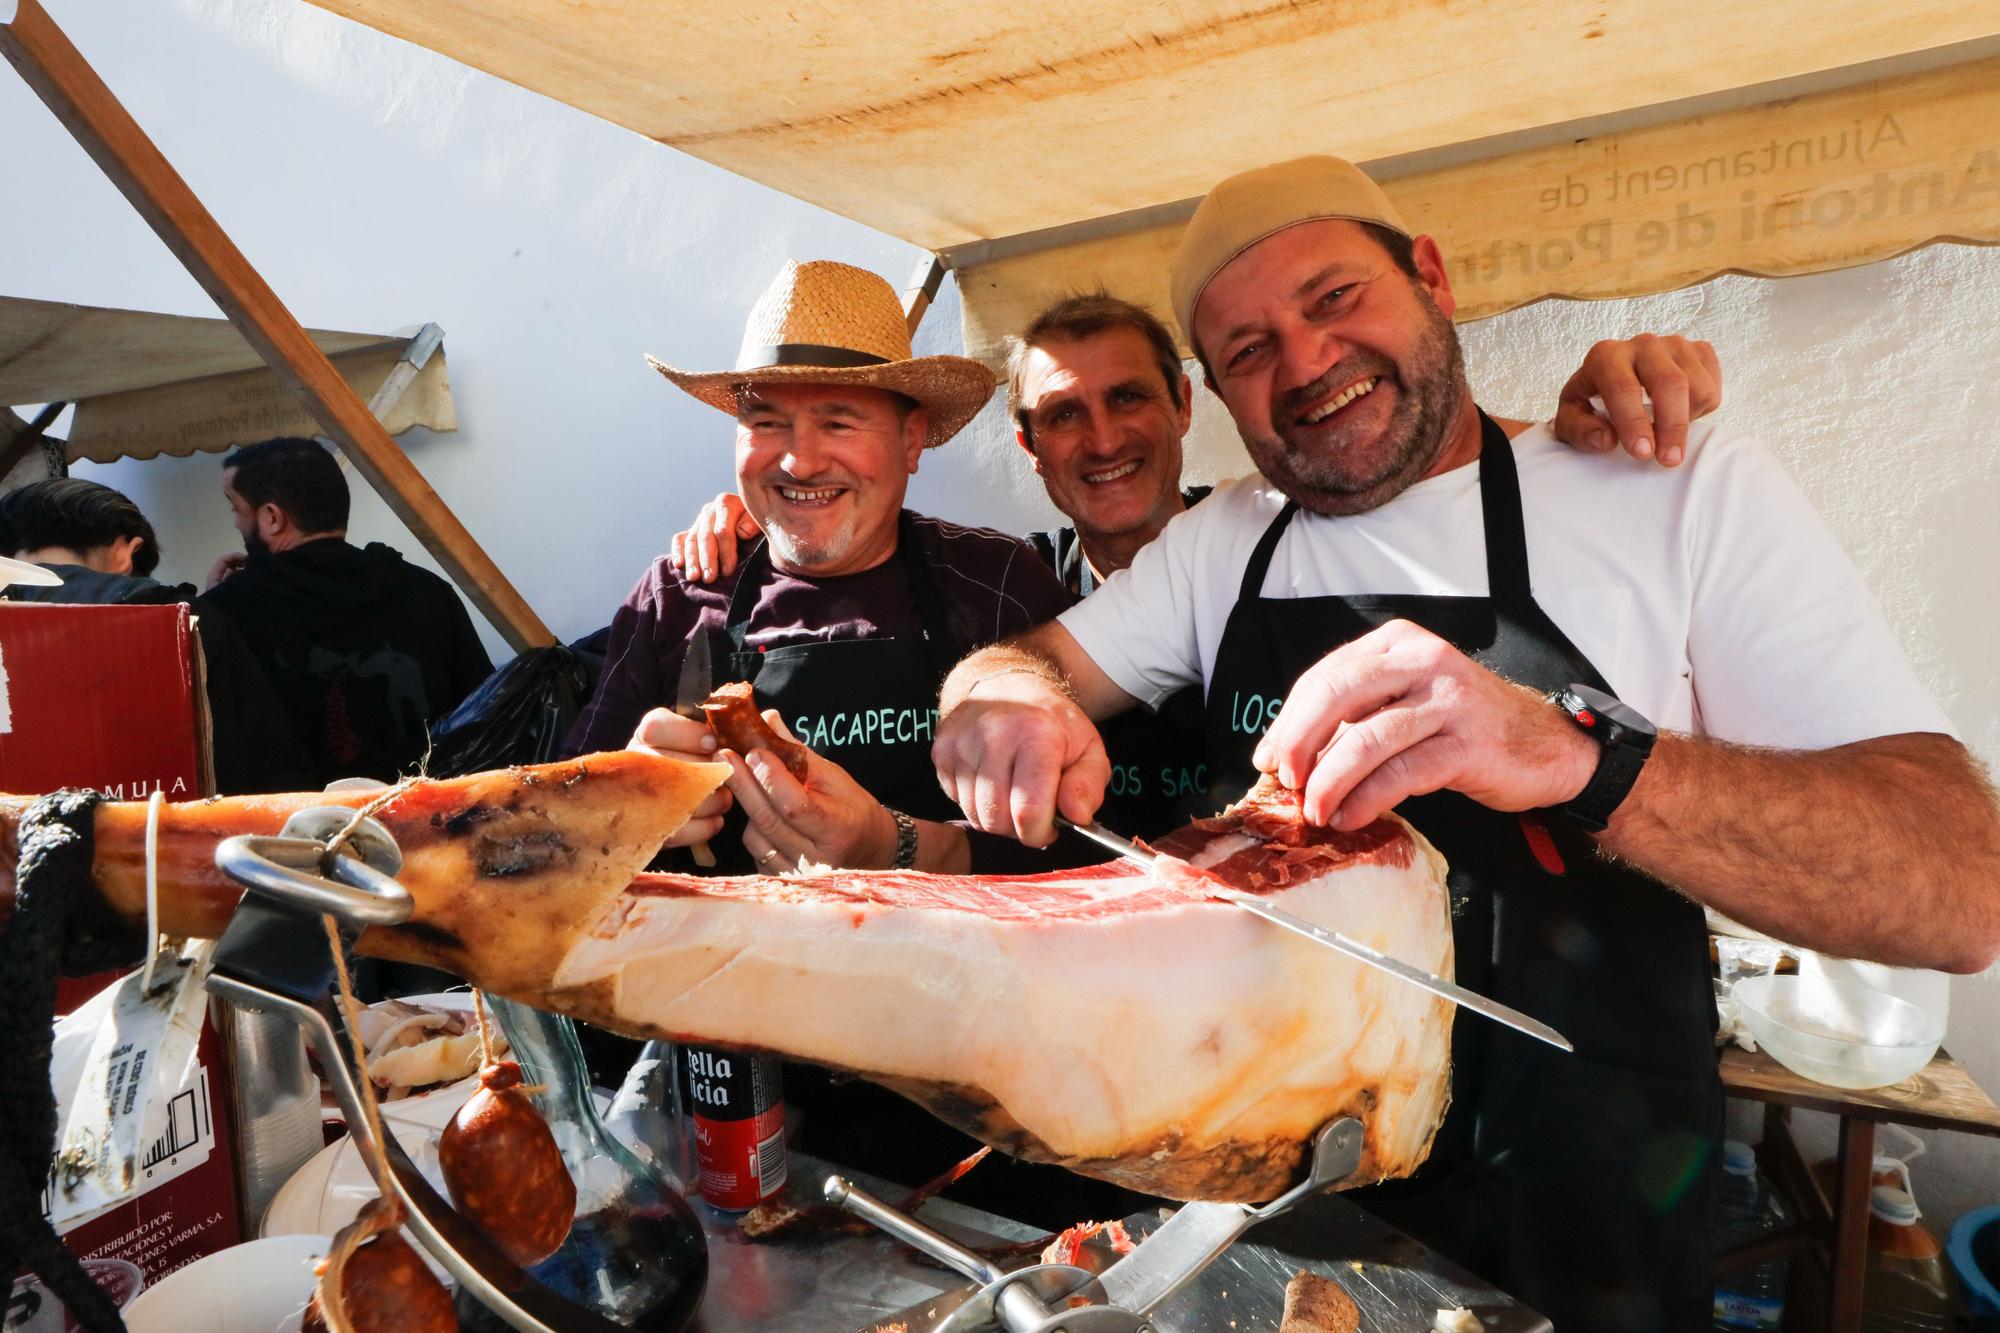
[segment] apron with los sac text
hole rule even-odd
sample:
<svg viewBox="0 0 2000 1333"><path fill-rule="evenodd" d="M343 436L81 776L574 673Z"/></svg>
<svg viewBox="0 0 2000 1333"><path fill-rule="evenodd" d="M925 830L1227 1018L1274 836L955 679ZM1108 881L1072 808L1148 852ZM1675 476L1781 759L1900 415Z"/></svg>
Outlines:
<svg viewBox="0 0 2000 1333"><path fill-rule="evenodd" d="M1351 1196L1549 1316L1557 1329L1648 1333L1709 1327L1712 1305L1713 1172L1723 1113L1713 1045L1716 1020L1701 908L1645 875L1599 856L1589 836L1566 820L1494 811L1453 792L1407 799L1397 809L1447 857L1459 983L1552 1024L1576 1045L1571 1055L1461 1010L1453 1023L1452 1105L1426 1164L1415 1177ZM1546 692L1573 683L1611 687L1532 597L1514 451L1504 432L1483 413L1480 482L1489 586L1486 597L1411 595L1268 597L1262 593L1274 551L1299 508L1288 503L1255 547L1217 654L1207 696L1208 742L1218 798L1236 799L1256 777L1250 754L1297 678L1326 654L1392 620L1414 621L1503 677Z"/></svg>

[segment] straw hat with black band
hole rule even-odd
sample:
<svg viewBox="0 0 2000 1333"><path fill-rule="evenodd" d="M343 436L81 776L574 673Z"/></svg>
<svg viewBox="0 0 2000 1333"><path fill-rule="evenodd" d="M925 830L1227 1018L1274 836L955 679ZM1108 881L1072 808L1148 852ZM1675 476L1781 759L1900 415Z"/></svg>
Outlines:
<svg viewBox="0 0 2000 1333"><path fill-rule="evenodd" d="M926 449L945 443L977 414L994 391L995 376L980 362L953 355L914 356L906 317L894 289L876 273L831 261L789 262L750 311L735 369L692 373L646 358L663 376L697 399L735 417L742 391L751 384L857 385L904 394L927 411Z"/></svg>
<svg viewBox="0 0 2000 1333"><path fill-rule="evenodd" d="M1346 220L1380 226L1409 237L1413 235L1382 188L1349 161L1318 154L1250 170L1224 180L1208 192L1186 226L1172 262L1170 284L1174 314L1188 345L1196 350L1193 323L1197 305L1208 284L1227 265L1257 243L1292 226L1311 221Z"/></svg>

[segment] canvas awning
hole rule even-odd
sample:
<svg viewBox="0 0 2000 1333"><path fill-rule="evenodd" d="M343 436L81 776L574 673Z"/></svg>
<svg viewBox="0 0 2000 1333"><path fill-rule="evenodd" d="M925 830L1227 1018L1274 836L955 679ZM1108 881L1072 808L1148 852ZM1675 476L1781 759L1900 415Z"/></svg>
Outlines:
<svg viewBox="0 0 2000 1333"><path fill-rule="evenodd" d="M1942 237L2000 243L2000 6L1929 0L1886 6L1874 0L1495 0L1474 4L1398 4L1369 0L1135 0L1095 6L1048 0L977 6L920 0L830 0L806 7L689 0L671 5L578 5L569 0L314 0L321 6L432 49L940 254L958 273L972 354L993 357L997 338L1050 293L1101 283L1165 309L1162 261L1196 197L1230 172L1305 152L1334 152L1370 167L1421 227L1439 234L1474 315L1557 294L1614 296L1669 289L1728 269L1777 274L1863 263Z"/></svg>
<svg viewBox="0 0 2000 1333"><path fill-rule="evenodd" d="M68 435L69 458L97 462L222 450L278 435L314 435L320 429L302 402L278 379L230 321L0 296L0 406L69 402L77 407ZM374 396L402 359L416 330L401 335L308 330L309 336L364 400ZM457 429L442 347L431 352L404 389L380 407L385 429L393 435L417 425L439 432Z"/></svg>

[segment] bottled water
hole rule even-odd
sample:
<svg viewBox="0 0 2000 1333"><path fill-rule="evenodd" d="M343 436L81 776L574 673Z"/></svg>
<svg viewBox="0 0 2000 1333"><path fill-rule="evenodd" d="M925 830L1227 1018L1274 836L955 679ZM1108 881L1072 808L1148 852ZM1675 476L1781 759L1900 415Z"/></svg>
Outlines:
<svg viewBox="0 0 2000 1333"><path fill-rule="evenodd" d="M1784 1209L1757 1171L1753 1149L1747 1144L1732 1139L1723 1145L1722 1224L1717 1243L1718 1251L1761 1238L1783 1227L1788 1219ZM1712 1326L1718 1330L1776 1330L1781 1326L1788 1267L1787 1259L1779 1258L1716 1275Z"/></svg>

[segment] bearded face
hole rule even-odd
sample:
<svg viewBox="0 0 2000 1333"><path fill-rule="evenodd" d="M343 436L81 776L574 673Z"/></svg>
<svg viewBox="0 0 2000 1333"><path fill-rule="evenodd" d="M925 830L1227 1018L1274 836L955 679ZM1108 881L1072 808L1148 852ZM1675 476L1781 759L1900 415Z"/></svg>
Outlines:
<svg viewBox="0 0 2000 1333"><path fill-rule="evenodd" d="M1258 469L1283 493L1311 512L1332 515L1363 512L1387 501L1424 476L1442 452L1464 390L1463 356L1454 326L1419 288L1421 333L1399 362L1377 351L1356 348L1308 385L1271 393L1268 432L1253 433L1239 421L1239 431Z"/></svg>
<svg viewBox="0 0 2000 1333"><path fill-rule="evenodd" d="M1362 512L1385 502L1438 466L1470 400L1441 261L1428 239L1412 245L1409 274L1379 238L1352 221L1322 220L1297 224L1252 245L1217 272L1200 297L1192 322L1212 387L1223 398L1255 463L1277 488L1311 512L1333 515Z"/></svg>

